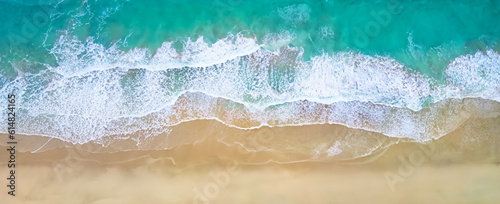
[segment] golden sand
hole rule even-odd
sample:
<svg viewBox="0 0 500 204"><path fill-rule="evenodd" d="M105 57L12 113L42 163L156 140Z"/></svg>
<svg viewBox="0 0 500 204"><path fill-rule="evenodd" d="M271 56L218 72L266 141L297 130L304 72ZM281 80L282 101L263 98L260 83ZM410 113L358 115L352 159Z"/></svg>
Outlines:
<svg viewBox="0 0 500 204"><path fill-rule="evenodd" d="M391 141L389 146L367 157L345 160L314 159L290 163L264 162L270 160L283 158L265 151L246 150L218 137L208 137L194 144L190 140L183 145L166 150L148 151L134 150L109 153L93 146L88 148L100 153L91 153L84 151L81 145L71 145L54 139L48 142L46 138L33 136L19 137L19 144L25 144L25 149L34 148L42 142L47 150L51 145L58 148L33 153L27 152L17 152L16 197L7 195L8 188L4 186L0 195L1 203L82 203L103 204L126 203L498 203L500 199L500 156L498 136L483 140L472 140L465 125L440 139L424 144L391 139L387 139L383 142ZM321 125L296 129L290 132L317 130L344 132L341 126ZM4 178L8 176L5 159L1 163L0 171ZM192 123L191 128L212 125L210 121ZM255 130L274 133L272 134L284 134L279 128ZM304 155L299 148L294 160ZM223 134L235 134L227 128ZM193 133L183 132L188 136Z"/></svg>

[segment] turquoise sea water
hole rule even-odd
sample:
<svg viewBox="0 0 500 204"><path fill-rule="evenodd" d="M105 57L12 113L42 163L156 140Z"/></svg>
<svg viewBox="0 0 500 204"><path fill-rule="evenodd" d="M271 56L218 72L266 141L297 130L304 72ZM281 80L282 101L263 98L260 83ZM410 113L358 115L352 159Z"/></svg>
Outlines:
<svg viewBox="0 0 500 204"><path fill-rule="evenodd" d="M433 117L463 117L441 112L448 106L432 105L444 100L471 98L500 101L500 1L445 0L439 1L415 0L366 0L282 1L268 0L146 1L140 0L118 1L91 0L87 1L63 0L54 1L0 0L0 74L1 94L14 93L19 94L20 132L27 134L44 135L78 143L101 139L107 136L131 134L140 129L149 129L152 135L168 132L168 127L187 120L216 119L226 124L241 128L252 128L265 125L276 126L334 123L383 133L392 137L404 137L422 140L438 137L452 130L452 125L441 132L431 130L437 123ZM248 118L248 125L237 124L234 118ZM186 115L181 116L174 114L177 109L186 110ZM179 97L189 101L181 103ZM482 103L473 106L483 107Z"/></svg>
<svg viewBox="0 0 500 204"><path fill-rule="evenodd" d="M500 6L498 1L362 1L246 1L240 0L222 1L132 1L2 1L2 11L1 40L2 54L11 53L13 44L19 45L18 57L29 55L34 51L50 59L50 54L42 51L50 50L61 35L75 36L82 42L91 37L95 43L108 47L118 42L118 48L127 50L135 48L148 48L153 52L166 41L177 42L175 48L181 51L183 42L189 37L196 40L201 35L207 43L213 43L231 33L242 33L248 36L256 36L259 44L264 43L266 36L281 35L289 35L289 40L280 44L265 43L270 49L285 45L304 48L307 58L324 52L355 51L370 55L389 56L420 72L439 76L449 61L463 54L472 54L479 50L484 50L495 47L499 43L500 29L497 19L500 15Z"/></svg>

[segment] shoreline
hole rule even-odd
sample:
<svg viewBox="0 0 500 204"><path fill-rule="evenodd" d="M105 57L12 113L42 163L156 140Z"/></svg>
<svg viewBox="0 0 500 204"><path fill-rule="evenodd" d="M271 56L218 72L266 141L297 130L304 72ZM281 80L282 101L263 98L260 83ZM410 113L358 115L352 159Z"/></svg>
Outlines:
<svg viewBox="0 0 500 204"><path fill-rule="evenodd" d="M500 198L496 190L500 185L500 155L485 152L466 156L449 148L448 141L440 141L432 147L411 143L401 143L391 147L373 162L360 164L332 162L302 162L287 164L270 163L249 165L199 152L205 162L190 166L175 165L168 157L161 157L166 151L136 151L109 153L93 153L77 158L68 153L79 151L74 148L60 148L38 153L18 152L18 186L16 198L6 197L5 188L0 196L0 200L6 200L10 203L66 203L70 201L76 203L132 203L147 201L151 203L204 203L203 197L210 203L230 203L236 201L240 203L300 203L309 202L314 203L337 202L343 203L362 202L378 203L397 202L404 200L414 203L428 202L453 203L492 203ZM224 152L225 150L206 144L206 150ZM1 161L0 172L8 172ZM365 196L355 196L361 194Z"/></svg>
<svg viewBox="0 0 500 204"><path fill-rule="evenodd" d="M265 155L260 159L252 159L252 163L264 163L270 160L280 163L290 163L304 161L321 161L334 162L354 160L381 154L392 146L397 146L401 143L413 143L423 145L427 145L435 141L441 141L456 151L474 151L481 150L480 146L487 146L491 149L500 146L499 132L500 128L494 125L500 123L500 117L484 118L473 117L461 112L457 113L453 112L447 114L459 114L469 118L455 124L454 130L439 138L422 142L407 138L389 137L380 133L333 124L324 124L297 126L275 127L265 127L244 130L228 126L215 120L195 120L183 123L173 127L170 131L153 137L142 137L147 132L137 132L131 135L105 137L103 139L82 144L75 144L58 139L42 136L16 134L17 146L17 151L24 152L39 153L58 148L74 148L77 153L85 155L91 153L108 153L138 151L163 151L175 158L182 160L189 151L214 148L225 150L220 152L221 155L236 155L248 152L254 154ZM7 134L0 134L0 144L7 144L8 140ZM440 127L437 123L430 131L441 132ZM205 151L199 155L211 155ZM232 160L237 159L229 157L227 159ZM239 161L244 163L244 159Z"/></svg>

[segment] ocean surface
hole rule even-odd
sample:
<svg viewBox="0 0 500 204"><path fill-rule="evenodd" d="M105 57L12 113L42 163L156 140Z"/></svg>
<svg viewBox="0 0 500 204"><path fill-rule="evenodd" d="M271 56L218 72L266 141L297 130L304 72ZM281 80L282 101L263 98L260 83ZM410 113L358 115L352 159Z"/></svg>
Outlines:
<svg viewBox="0 0 500 204"><path fill-rule="evenodd" d="M304 132L288 135L280 134L265 149L286 152L291 149L300 149L301 158L355 158L366 155L383 146L379 138L395 141L425 142L442 137L460 128L474 141L498 136L500 107L500 0L321 0L290 0L217 0L213 1L75 0L0 0L0 107L7 107L6 95L16 93L16 129L18 134L48 137L75 144L96 143L104 146L113 145L116 151L135 149L151 150L167 149L182 144L176 140L152 144L155 137L169 138L181 124L210 120L241 131L263 129L309 128L313 125L337 125L345 129L340 136L335 132ZM224 136L220 141L249 147L244 138ZM135 147L115 145L124 140L134 140ZM0 133L7 133L7 123L0 123ZM203 139L205 130L200 130L199 137Z"/></svg>

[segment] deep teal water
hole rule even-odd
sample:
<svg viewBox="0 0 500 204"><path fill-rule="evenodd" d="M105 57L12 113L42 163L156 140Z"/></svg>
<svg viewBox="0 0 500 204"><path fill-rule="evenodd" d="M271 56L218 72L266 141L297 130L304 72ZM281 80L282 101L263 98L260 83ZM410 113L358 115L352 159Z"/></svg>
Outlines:
<svg viewBox="0 0 500 204"><path fill-rule="evenodd" d="M61 34L72 35L83 41L88 37L93 37L97 43L107 46L126 39L127 44L121 44L120 49L149 48L153 53L164 41L175 41L177 49L181 50L183 41L188 37L195 39L202 35L205 41L212 43L232 33L242 32L248 36L256 36L260 44L266 35L287 32L295 38L286 45L304 48L306 58L323 52L356 51L370 55L388 56L403 63L412 69L439 77L450 60L464 54L469 54L497 46L500 34L498 19L500 15L500 1L474 1L470 0L454 1L449 0L439 1L372 0L352 1L345 0L315 1L255 1L233 0L199 1L143 1L139 0L121 1L54 1L2 1L0 6L2 24L0 28L0 46L4 64L15 55L14 60L28 56L36 61L53 62L48 51ZM2 71L6 75L12 67L3 66ZM12 45L19 45L17 49L12 50Z"/></svg>

